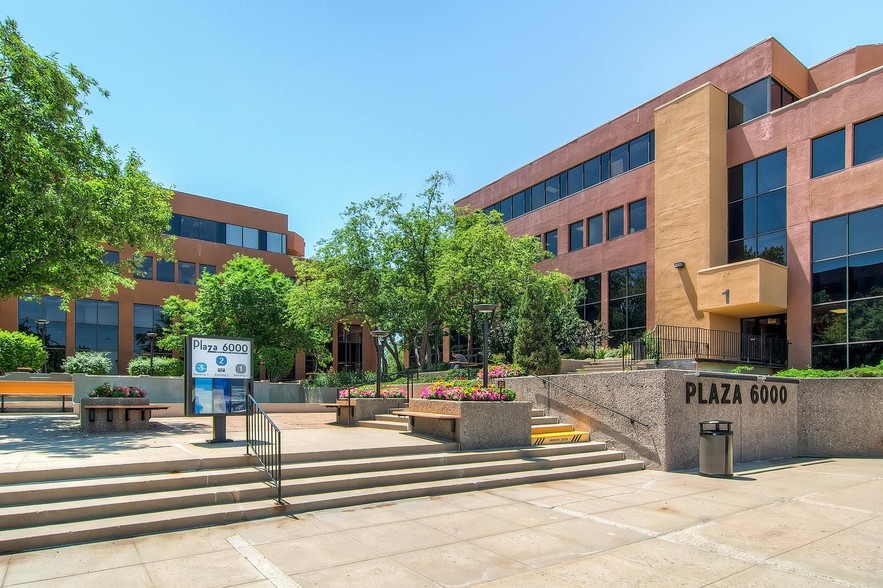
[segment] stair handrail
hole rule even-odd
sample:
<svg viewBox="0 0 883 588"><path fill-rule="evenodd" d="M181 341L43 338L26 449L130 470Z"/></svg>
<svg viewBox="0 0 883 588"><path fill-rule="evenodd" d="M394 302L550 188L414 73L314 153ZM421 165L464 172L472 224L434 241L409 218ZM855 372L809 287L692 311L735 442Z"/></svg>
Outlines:
<svg viewBox="0 0 883 588"><path fill-rule="evenodd" d="M281 431L250 393L246 397L246 454L253 452L269 477L272 484L276 486L276 502L282 505L282 468Z"/></svg>
<svg viewBox="0 0 883 588"><path fill-rule="evenodd" d="M650 425L642 422L637 419L589 398L572 389L543 376L530 374L531 377L537 378L551 385L561 389L577 397L587 401L595 405L629 420L631 424L638 424L650 430ZM549 412L550 406L551 392L547 397L547 413Z"/></svg>

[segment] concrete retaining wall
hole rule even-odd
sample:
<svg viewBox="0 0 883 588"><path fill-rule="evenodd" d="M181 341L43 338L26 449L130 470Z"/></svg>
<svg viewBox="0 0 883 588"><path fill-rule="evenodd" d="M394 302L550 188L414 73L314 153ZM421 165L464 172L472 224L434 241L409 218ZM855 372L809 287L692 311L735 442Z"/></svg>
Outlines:
<svg viewBox="0 0 883 588"><path fill-rule="evenodd" d="M799 418L799 450L801 455L834 457L839 456L864 457L883 457L883 379L877 378L805 379L800 381Z"/></svg>
<svg viewBox="0 0 883 588"><path fill-rule="evenodd" d="M410 411L452 415L460 415L456 428L457 433L454 440L459 442L461 449L478 449L526 446L530 444L530 416L531 406L529 402L484 402L480 401L464 402L441 400L412 399L409 404ZM416 418L413 432L446 439L452 439L451 421Z"/></svg>

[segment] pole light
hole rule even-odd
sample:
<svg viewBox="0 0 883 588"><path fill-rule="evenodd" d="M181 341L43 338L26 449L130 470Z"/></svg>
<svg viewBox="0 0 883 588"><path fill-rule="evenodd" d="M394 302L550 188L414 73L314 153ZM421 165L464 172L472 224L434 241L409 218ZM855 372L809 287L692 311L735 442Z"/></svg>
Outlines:
<svg viewBox="0 0 883 588"><path fill-rule="evenodd" d="M154 357L155 341L157 337L157 332L149 332L145 335L149 338L150 354L149 375L153 377L154 367Z"/></svg>
<svg viewBox="0 0 883 588"><path fill-rule="evenodd" d="M47 356L45 361L44 359L43 373L47 373L48 355L48 350L46 348L48 347L47 336L47 327L50 321L46 319L36 319L35 322L38 328L43 346L45 351L47 350Z"/></svg>
<svg viewBox="0 0 883 588"><path fill-rule="evenodd" d="M390 334L389 332L377 329L370 332L375 341L377 357L376 382L375 397L380 398L382 363L382 346L383 342Z"/></svg>
<svg viewBox="0 0 883 588"><path fill-rule="evenodd" d="M481 315L482 319L483 335L482 357L483 373L483 387L488 388L488 349L489 327L489 320L491 315L497 308L498 304L480 303L475 305L474 309Z"/></svg>

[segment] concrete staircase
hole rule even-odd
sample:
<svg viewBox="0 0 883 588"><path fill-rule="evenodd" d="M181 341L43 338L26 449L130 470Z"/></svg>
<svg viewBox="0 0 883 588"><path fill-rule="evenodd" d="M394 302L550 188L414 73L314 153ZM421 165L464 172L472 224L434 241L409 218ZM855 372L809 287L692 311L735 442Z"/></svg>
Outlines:
<svg viewBox="0 0 883 588"><path fill-rule="evenodd" d="M291 454L283 456L283 505L275 504L275 488L266 483L265 473L254 466L253 458L244 456L22 472L0 473L0 553L6 553L256 519L323 509L529 483L638 470L643 468L642 461L626 460L622 452L608 450L605 443L585 442L499 450L455 451L455 444Z"/></svg>
<svg viewBox="0 0 883 588"><path fill-rule="evenodd" d="M375 428L403 432L409 431L409 421L407 417L397 414L396 411L407 409L408 405L406 402L401 408L393 409L387 414L376 414L374 420L363 420L358 422L358 426L363 427Z"/></svg>
<svg viewBox="0 0 883 588"><path fill-rule="evenodd" d="M563 443L581 443L590 441L590 433L586 431L578 431L572 424L561 423L558 417L546 416L544 411L540 409L532 409L531 437L531 441L533 445L549 445Z"/></svg>

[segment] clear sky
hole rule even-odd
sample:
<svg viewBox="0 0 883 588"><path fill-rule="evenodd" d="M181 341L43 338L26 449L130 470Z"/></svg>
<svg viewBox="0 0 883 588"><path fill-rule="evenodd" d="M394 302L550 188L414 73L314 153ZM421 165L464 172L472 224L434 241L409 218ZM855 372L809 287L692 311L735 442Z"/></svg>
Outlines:
<svg viewBox="0 0 883 588"><path fill-rule="evenodd" d="M17 20L23 37L41 53L58 53L61 63L74 63L112 93L110 99L92 97L93 123L123 153L135 147L154 180L183 191L289 214L289 228L306 237L308 254L340 224L339 214L351 202L386 193L416 194L435 170L450 172L456 182L446 190L452 202L772 35L808 67L856 45L883 42L883 1L602 2L593 0L404 0L400 1L194 0L1 0L0 16Z"/></svg>

